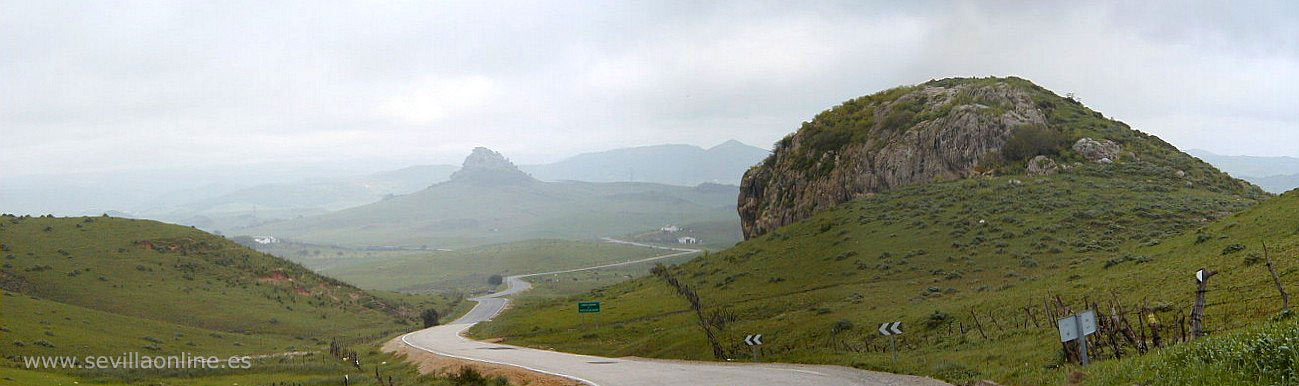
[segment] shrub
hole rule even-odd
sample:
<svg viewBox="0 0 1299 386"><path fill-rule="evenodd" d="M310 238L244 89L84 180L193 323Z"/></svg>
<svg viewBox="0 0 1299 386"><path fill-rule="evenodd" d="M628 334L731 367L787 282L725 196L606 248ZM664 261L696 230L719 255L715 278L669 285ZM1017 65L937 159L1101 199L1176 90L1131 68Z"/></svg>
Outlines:
<svg viewBox="0 0 1299 386"><path fill-rule="evenodd" d="M1003 158L1009 161L1024 160L1040 155L1056 155L1069 144L1070 138L1062 132L1040 125L1016 126L1002 151Z"/></svg>
<svg viewBox="0 0 1299 386"><path fill-rule="evenodd" d="M453 375L448 378L454 386L501 386L508 385L508 381L503 378L497 377L488 378L474 369L466 366L461 368L459 372Z"/></svg>
<svg viewBox="0 0 1299 386"><path fill-rule="evenodd" d="M1244 250L1248 247L1242 244L1233 244L1226 247L1222 250L1221 255L1228 255L1236 253Z"/></svg>
<svg viewBox="0 0 1299 386"><path fill-rule="evenodd" d="M488 284L495 286L503 283L503 279L502 275L496 274L492 274L488 279Z"/></svg>
<svg viewBox="0 0 1299 386"><path fill-rule="evenodd" d="M832 333L836 334L854 329L854 325L851 321L844 319L834 322L831 328Z"/></svg>
<svg viewBox="0 0 1299 386"><path fill-rule="evenodd" d="M930 328L937 328L947 324L951 322L952 318L949 314L935 310L926 320L926 326Z"/></svg>
<svg viewBox="0 0 1299 386"><path fill-rule="evenodd" d="M424 328L436 326L440 323L440 316L438 312L434 309L427 309L420 314L421 320L422 318Z"/></svg>

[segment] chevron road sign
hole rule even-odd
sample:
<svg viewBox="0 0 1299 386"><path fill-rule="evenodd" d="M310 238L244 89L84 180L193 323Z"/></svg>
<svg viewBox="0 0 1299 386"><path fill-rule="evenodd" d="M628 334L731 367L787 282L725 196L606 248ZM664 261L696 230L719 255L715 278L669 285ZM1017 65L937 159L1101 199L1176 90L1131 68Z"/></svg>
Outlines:
<svg viewBox="0 0 1299 386"><path fill-rule="evenodd" d="M758 334L749 335L743 340L747 345L751 347L753 356L753 361L756 362L759 360L759 353L760 347L763 343L762 339L764 335Z"/></svg>
<svg viewBox="0 0 1299 386"><path fill-rule="evenodd" d="M903 333L901 329L901 322L891 322L887 323L880 324L879 331L882 335L887 336L899 335Z"/></svg>
<svg viewBox="0 0 1299 386"><path fill-rule="evenodd" d="M878 330L883 336L888 336L890 339L890 343L892 351L894 364L896 364L897 360L896 336L902 334L901 325L901 321L897 321L893 322L888 322L881 324Z"/></svg>

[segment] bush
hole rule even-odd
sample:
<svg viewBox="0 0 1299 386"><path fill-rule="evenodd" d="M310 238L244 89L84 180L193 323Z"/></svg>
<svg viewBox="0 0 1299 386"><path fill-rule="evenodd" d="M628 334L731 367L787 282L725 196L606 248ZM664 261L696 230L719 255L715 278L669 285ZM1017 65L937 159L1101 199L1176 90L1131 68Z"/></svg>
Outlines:
<svg viewBox="0 0 1299 386"><path fill-rule="evenodd" d="M832 333L836 334L854 329L854 325L850 320L844 319L835 322L831 327Z"/></svg>
<svg viewBox="0 0 1299 386"><path fill-rule="evenodd" d="M489 284L494 286L499 285L503 283L503 278L502 276L498 274L493 274L495 275L491 275L488 279Z"/></svg>
<svg viewBox="0 0 1299 386"><path fill-rule="evenodd" d="M952 318L949 314L939 311L934 311L926 320L926 326L930 328L937 328L947 324L951 322Z"/></svg>
<svg viewBox="0 0 1299 386"><path fill-rule="evenodd" d="M1040 155L1050 156L1059 154L1062 149L1069 145L1070 138L1059 131L1040 125L1026 125L1015 128L1002 151L1003 158L1008 161L1025 160Z"/></svg>
<svg viewBox="0 0 1299 386"><path fill-rule="evenodd" d="M427 309L420 314L421 320L422 318L424 328L427 328L439 325L440 321L439 322L440 317L439 313L434 309Z"/></svg>
<svg viewBox="0 0 1299 386"><path fill-rule="evenodd" d="M480 373L475 369L466 366L461 368L459 372L453 375L448 378L454 386L494 386L499 385L501 386L508 385L508 381L500 377L494 377L490 378Z"/></svg>
<svg viewBox="0 0 1299 386"><path fill-rule="evenodd" d="M1241 244L1233 244L1224 248L1220 255L1228 255L1236 253L1245 250L1247 247Z"/></svg>

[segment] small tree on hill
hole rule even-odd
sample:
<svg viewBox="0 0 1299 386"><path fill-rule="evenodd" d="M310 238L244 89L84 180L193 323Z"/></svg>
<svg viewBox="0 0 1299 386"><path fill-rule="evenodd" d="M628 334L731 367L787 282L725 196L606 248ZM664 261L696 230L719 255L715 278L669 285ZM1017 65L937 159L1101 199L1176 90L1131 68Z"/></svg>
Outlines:
<svg viewBox="0 0 1299 386"><path fill-rule="evenodd" d="M503 282L503 278L502 276L498 274L493 274L495 275L491 275L488 279L488 283L493 286L502 284Z"/></svg>
<svg viewBox="0 0 1299 386"><path fill-rule="evenodd" d="M439 320L440 316L438 312L434 309L428 309L423 311L420 316L423 321L424 327L425 328L436 326L440 324Z"/></svg>

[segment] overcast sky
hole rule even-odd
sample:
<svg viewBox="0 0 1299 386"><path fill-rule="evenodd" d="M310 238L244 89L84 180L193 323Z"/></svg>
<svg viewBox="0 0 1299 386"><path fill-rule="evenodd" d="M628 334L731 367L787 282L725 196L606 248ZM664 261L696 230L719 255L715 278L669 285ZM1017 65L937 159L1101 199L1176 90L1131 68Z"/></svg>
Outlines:
<svg viewBox="0 0 1299 386"><path fill-rule="evenodd" d="M0 11L0 175L14 175L323 160L383 160L419 163L457 163L475 145L489 146L524 164L549 161L579 152L648 144L685 143L710 146L731 138L766 148L816 113L850 98L893 86L952 76L1018 75L1062 94L1073 91L1088 105L1183 148L1200 148L1223 154L1299 155L1299 9L1294 2L1118 5L1087 1L1057 2L814 3L804 2L527 2L505 3L274 1L61 2L5 0Z"/></svg>

